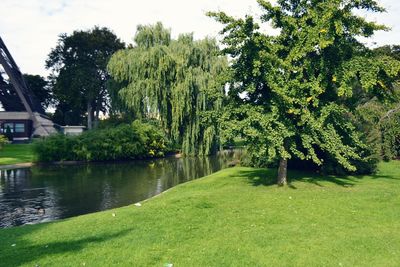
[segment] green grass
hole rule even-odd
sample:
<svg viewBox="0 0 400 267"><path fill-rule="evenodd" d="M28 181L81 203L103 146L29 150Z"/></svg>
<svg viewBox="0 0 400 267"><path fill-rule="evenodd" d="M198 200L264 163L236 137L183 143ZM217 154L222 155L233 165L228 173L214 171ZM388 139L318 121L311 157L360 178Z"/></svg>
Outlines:
<svg viewBox="0 0 400 267"><path fill-rule="evenodd" d="M174 267L181 266L399 266L400 260L400 162L381 163L378 173L373 176L340 178L315 176L299 172L290 172L290 177L295 178L289 187L280 188L270 184L276 171L239 167L227 169L207 177L180 185L161 195L143 203L142 207L130 206L68 219L58 222L4 229L0 231L0 265L7 266L84 266L163 266L167 263L172 263Z"/></svg>
<svg viewBox="0 0 400 267"><path fill-rule="evenodd" d="M30 162L34 161L34 155L33 153L32 144L11 144L4 146L5 147L0 150L0 165L6 165L13 164Z"/></svg>

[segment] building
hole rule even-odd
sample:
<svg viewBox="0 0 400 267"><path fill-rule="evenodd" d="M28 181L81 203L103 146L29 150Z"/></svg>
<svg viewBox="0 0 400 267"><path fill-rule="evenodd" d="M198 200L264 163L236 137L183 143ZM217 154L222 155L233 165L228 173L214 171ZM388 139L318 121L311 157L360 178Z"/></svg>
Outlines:
<svg viewBox="0 0 400 267"><path fill-rule="evenodd" d="M32 137L43 137L57 132L57 127L46 115L44 110L35 96L25 83L23 76L8 50L0 36L0 102L3 110L0 113L0 133L4 134L8 132L14 140L30 139Z"/></svg>
<svg viewBox="0 0 400 267"><path fill-rule="evenodd" d="M61 132L66 135L80 135L84 131L86 127L84 126L70 126L66 125L68 126L61 126Z"/></svg>
<svg viewBox="0 0 400 267"><path fill-rule="evenodd" d="M29 113L25 112L0 112L0 134L6 134L8 130L11 134L14 140L24 140L28 139L32 136L33 130L32 120L31 119Z"/></svg>

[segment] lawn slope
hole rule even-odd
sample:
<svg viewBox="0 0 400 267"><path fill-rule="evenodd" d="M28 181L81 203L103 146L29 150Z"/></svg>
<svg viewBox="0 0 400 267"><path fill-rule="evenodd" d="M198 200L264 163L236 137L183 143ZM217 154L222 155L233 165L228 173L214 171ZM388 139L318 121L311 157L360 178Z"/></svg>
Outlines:
<svg viewBox="0 0 400 267"><path fill-rule="evenodd" d="M161 195L142 203L142 207L132 206L87 215L52 223L12 228L0 230L0 265L7 266L25 265L30 266L163 266L168 263L178 266L398 266L400 259L400 162L380 164L380 171L374 176L344 178L312 176L305 173L289 172L290 177L295 179L288 188L280 188L268 184L275 175L275 171L239 167L224 170L210 176L178 186Z"/></svg>
<svg viewBox="0 0 400 267"><path fill-rule="evenodd" d="M34 161L34 157L32 144L11 144L4 146L5 147L0 150L0 165L7 165L21 163L26 163Z"/></svg>

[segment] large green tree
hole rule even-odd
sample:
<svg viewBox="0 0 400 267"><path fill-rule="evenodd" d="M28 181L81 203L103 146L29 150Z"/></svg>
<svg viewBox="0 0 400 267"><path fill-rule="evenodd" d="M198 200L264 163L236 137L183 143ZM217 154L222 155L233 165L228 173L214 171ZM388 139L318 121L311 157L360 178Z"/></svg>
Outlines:
<svg viewBox="0 0 400 267"><path fill-rule="evenodd" d="M388 56L377 56L356 39L359 37L371 37L376 30L386 30L384 26L369 22L354 12L355 10L384 11L374 0L349 1L345 0L278 0L276 6L264 0L257 0L263 11L261 20L279 30L278 35L269 35L261 31L253 17L247 16L243 19L236 19L222 12L209 14L225 25L223 30L225 50L233 59L231 84L229 94L232 101L229 111L225 115L225 128L232 134L241 133L248 142L253 162L279 162L278 175L278 184L282 185L287 183L287 164L290 159L308 160L320 166L327 160L332 161L349 171L356 171L357 164L368 161L369 151L351 120L351 106L348 101L359 88L381 98L391 94L392 82L399 70L399 63Z"/></svg>
<svg viewBox="0 0 400 267"><path fill-rule="evenodd" d="M227 66L227 59L219 54L219 49L214 39L194 40L192 34L182 34L175 40L171 38L170 30L164 28L160 22L155 25L138 26L135 40L136 46L117 52L110 60L108 68L114 79L124 85L118 93L127 107L134 111L138 118L153 118L159 120L163 128L174 143L180 146L184 154L209 154L215 151L219 144L219 129L215 112L220 111L224 94L224 84L220 78Z"/></svg>
<svg viewBox="0 0 400 267"><path fill-rule="evenodd" d="M60 35L57 46L51 51L46 62L46 67L52 71L50 78L53 88L53 94L57 102L55 115L57 123L66 124L77 124L82 123L82 118L87 117L87 128L91 129L94 121L98 120L100 112L107 112L110 104L109 101L108 85L110 78L106 68L109 59L114 52L125 47L124 43L111 31L106 28L95 27L87 31L74 31L71 35L63 34Z"/></svg>

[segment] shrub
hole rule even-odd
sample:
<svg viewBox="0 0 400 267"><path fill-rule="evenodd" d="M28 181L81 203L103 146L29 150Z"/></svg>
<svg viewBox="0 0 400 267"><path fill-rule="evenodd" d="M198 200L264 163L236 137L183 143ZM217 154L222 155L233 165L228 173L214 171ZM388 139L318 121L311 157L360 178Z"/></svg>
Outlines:
<svg viewBox="0 0 400 267"><path fill-rule="evenodd" d="M48 138L35 141L34 146L34 153L36 154L39 161L49 162L50 161L77 160L77 158L74 154L72 150L76 143L77 139L76 137L68 136L60 134L56 134L49 137Z"/></svg>
<svg viewBox="0 0 400 267"><path fill-rule="evenodd" d="M7 126L5 130L4 136L10 141L13 141L13 136L10 128L7 124Z"/></svg>
<svg viewBox="0 0 400 267"><path fill-rule="evenodd" d="M72 160L95 161L118 160L123 160L154 157L162 157L167 150L166 140L162 134L153 126L139 121L134 121L131 125L127 124L123 124L112 128L88 131L79 136L65 136L60 134L52 136L35 143L34 150L38 157L38 161L55 161Z"/></svg>
<svg viewBox="0 0 400 267"><path fill-rule="evenodd" d="M8 143L9 141L7 137L3 135L0 135L0 151L4 146L4 145Z"/></svg>

